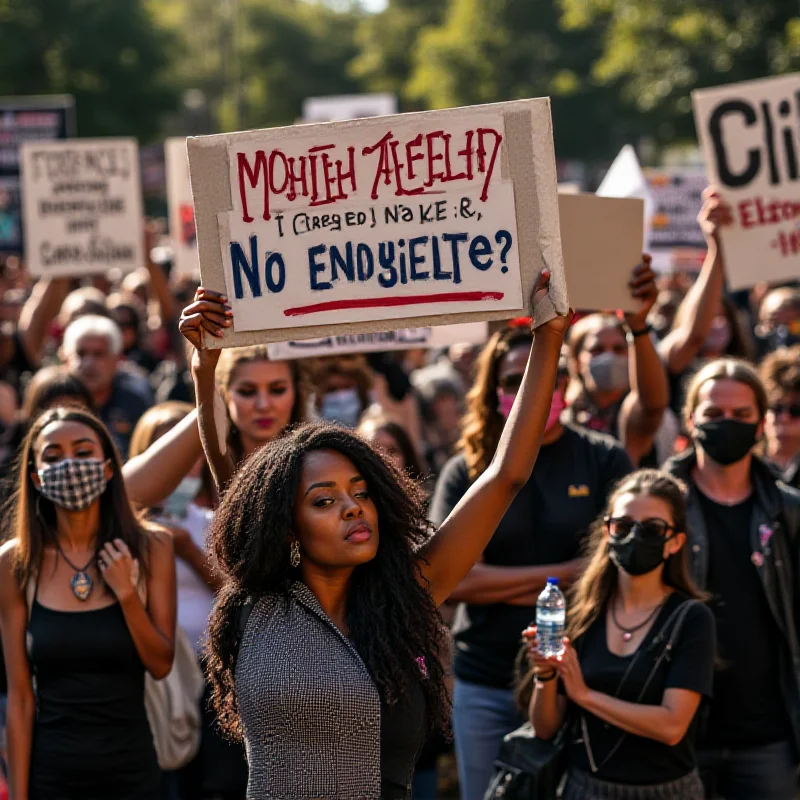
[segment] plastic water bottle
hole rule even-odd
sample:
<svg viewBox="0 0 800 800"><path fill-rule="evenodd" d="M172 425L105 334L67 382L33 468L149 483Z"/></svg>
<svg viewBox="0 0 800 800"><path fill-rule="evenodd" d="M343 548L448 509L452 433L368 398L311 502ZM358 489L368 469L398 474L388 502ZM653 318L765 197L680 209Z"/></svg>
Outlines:
<svg viewBox="0 0 800 800"><path fill-rule="evenodd" d="M559 587L559 578L549 577L546 586L539 596L536 607L536 621L541 653L547 657L560 655L564 650L563 639L565 632L566 606L564 596Z"/></svg>

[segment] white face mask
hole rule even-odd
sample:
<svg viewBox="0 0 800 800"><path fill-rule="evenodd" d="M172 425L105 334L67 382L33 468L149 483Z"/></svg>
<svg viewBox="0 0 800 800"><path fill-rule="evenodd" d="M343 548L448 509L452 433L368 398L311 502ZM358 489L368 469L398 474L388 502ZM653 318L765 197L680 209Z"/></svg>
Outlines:
<svg viewBox="0 0 800 800"><path fill-rule="evenodd" d="M199 492L202 484L202 479L199 477L193 477L187 476L181 482L177 488L166 500L164 504L164 511L172 517L185 518L189 504L193 501Z"/></svg>
<svg viewBox="0 0 800 800"><path fill-rule="evenodd" d="M321 417L327 421L339 423L344 426L353 428L357 426L362 410L361 402L356 389L342 389L325 394L322 400L321 409Z"/></svg>

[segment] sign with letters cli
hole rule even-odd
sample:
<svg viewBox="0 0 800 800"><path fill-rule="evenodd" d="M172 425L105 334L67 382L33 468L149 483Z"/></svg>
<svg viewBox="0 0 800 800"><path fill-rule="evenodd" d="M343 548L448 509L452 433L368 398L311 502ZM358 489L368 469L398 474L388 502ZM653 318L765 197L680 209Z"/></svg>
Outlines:
<svg viewBox="0 0 800 800"><path fill-rule="evenodd" d="M696 125L703 148L710 181L718 186L721 194L733 207L734 225L722 230L722 244L731 288L744 288L762 281L773 282L797 278L800 273L800 73L788 76L748 82L694 92L693 99Z"/></svg>
<svg viewBox="0 0 800 800"><path fill-rule="evenodd" d="M426 325L488 318L492 314L509 317L524 309L533 278L546 263L551 268L557 305L566 306L558 233L556 183L548 100L534 101L189 139L189 156L204 285L225 291L233 308L235 334L223 344L243 343L241 332L270 332L246 341L275 341L319 336L319 326L337 326L349 333L400 327L419 321ZM524 244L519 239L520 220L525 222ZM219 192L220 176L230 192Z"/></svg>

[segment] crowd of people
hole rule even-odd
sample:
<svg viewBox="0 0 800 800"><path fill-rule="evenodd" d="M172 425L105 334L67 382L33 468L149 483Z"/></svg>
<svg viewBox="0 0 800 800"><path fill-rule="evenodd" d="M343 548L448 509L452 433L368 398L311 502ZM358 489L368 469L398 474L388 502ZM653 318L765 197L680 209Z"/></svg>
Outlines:
<svg viewBox="0 0 800 800"><path fill-rule="evenodd" d="M699 275L656 275L646 254L628 278L634 312L554 312L543 272L531 298L531 317L494 325L486 344L273 361L266 345L219 349L206 346L236 322L225 297L157 262L118 279L29 278L16 258L0 264L0 542L0 626L3 654L0 783L14 800L243 800L247 798L438 798L437 765L453 743L462 800L484 800L505 737L527 724L541 741L564 741L564 799L794 800L800 759L800 289L799 282L728 293L720 231L732 221L729 207L709 189L699 219L709 250ZM553 577L567 595L567 629L561 654L544 654L535 622L537 597Z"/></svg>

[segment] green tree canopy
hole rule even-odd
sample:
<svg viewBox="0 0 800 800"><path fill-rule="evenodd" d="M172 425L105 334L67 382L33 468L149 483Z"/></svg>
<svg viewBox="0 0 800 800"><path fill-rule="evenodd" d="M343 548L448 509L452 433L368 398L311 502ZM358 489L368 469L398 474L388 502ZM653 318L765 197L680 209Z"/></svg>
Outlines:
<svg viewBox="0 0 800 800"><path fill-rule="evenodd" d="M602 53L594 64L592 74L599 82L620 86L623 98L642 114L649 130L664 142L693 136L690 93L693 89L764 77L797 69L800 64L800 6L796 0L629 0L558 0L563 5L565 25L572 30L603 30L604 34Z"/></svg>
<svg viewBox="0 0 800 800"><path fill-rule="evenodd" d="M0 95L71 94L75 96L78 135L83 136L134 135L145 141L159 131L163 113L175 106L176 92L163 81L164 70L169 60L172 41L154 22L142 0L0 0Z"/></svg>

